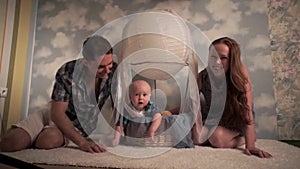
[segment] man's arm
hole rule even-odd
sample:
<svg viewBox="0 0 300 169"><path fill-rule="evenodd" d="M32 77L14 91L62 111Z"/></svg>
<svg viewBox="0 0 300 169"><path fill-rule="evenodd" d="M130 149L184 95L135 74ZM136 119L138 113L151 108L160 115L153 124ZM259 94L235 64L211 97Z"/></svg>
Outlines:
<svg viewBox="0 0 300 169"><path fill-rule="evenodd" d="M98 152L102 152L106 150L102 147L91 141L86 140L83 136L78 133L70 120L65 113L67 109L69 103L65 102L52 101L51 113L51 117L53 121L61 131L65 137L66 137L72 141L77 145L78 145L81 150L91 152L91 153Z"/></svg>

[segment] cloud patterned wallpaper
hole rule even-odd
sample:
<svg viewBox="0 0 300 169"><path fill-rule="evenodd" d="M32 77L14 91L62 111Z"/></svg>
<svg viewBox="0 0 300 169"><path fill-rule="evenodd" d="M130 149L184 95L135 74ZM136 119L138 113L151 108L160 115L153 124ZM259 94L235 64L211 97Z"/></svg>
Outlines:
<svg viewBox="0 0 300 169"><path fill-rule="evenodd" d="M50 100L54 79L55 71L65 62L76 58L80 52L81 46L84 39L98 30L104 25L120 17L139 12L151 11L159 9L172 9L179 15L199 28L207 37L211 41L222 36L229 36L237 40L241 46L242 54L242 60L248 67L253 85L253 91L256 129L258 138L272 138L277 139L277 120L273 87L273 73L271 59L271 53L269 33L268 6L267 2L260 0L247 1L231 0L203 0L199 1L195 0L175 0L171 1L151 0L125 0L119 1L115 0L75 0L39 0L37 7L37 12L32 73L31 80L29 108L29 112L46 103ZM113 28L121 32L123 28L122 26ZM294 96L285 95L292 100ZM207 55L207 50L202 52Z"/></svg>
<svg viewBox="0 0 300 169"><path fill-rule="evenodd" d="M291 139L296 140L300 140L300 22L299 18L300 8L300 2L295 0L286 1L282 0L278 0L276 1L272 1L268 3L269 11L269 18L271 45L271 54L274 72L274 86L276 102L276 110L278 114L278 133L279 139L287 140Z"/></svg>

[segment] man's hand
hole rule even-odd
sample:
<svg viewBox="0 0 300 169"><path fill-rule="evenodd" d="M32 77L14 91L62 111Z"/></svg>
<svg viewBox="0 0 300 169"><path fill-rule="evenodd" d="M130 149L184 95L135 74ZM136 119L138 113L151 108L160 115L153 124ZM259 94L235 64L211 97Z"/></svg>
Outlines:
<svg viewBox="0 0 300 169"><path fill-rule="evenodd" d="M84 151L92 153L98 153L105 152L106 150L103 146L99 145L92 141L87 140L78 146L80 147L79 148Z"/></svg>

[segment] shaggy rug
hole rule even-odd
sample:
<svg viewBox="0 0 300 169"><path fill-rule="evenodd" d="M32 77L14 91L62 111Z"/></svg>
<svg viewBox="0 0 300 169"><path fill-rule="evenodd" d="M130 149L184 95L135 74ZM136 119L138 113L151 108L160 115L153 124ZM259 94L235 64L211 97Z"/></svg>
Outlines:
<svg viewBox="0 0 300 169"><path fill-rule="evenodd" d="M143 148L139 147L121 146L121 145L114 148L108 148L108 152L96 154L87 153L80 150L75 147L68 147L49 150L45 150L29 149L11 153L2 153L5 155L35 164L45 164L70 166L93 167L122 168L154 168L158 169L161 168L165 169L170 168L175 169L190 168L213 169L219 168L226 169L238 168L249 169L264 169L268 168L273 169L299 169L300 165L300 148L281 142L274 140L258 139L256 143L257 147L261 148L269 152L273 155L273 158L267 159L262 159L255 156L248 156L244 154L243 147L235 149L217 149L209 147L201 147L197 146L192 149L182 149L154 147L156 148L147 147Z"/></svg>

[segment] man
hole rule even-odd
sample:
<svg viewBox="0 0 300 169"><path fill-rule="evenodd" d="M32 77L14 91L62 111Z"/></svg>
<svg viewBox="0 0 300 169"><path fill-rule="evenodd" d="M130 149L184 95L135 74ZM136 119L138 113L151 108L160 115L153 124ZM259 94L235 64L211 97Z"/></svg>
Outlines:
<svg viewBox="0 0 300 169"><path fill-rule="evenodd" d="M106 100L111 94L111 84L113 75L117 65L113 61L112 54L113 50L109 42L102 37L95 35L84 41L82 51L83 58L71 61L66 63L60 67L56 74L54 87L51 98L50 115L44 110L50 110L46 108L34 113L30 114L28 118L13 126L2 139L0 143L0 151L16 151L31 147L43 149L50 149L60 147L71 141L78 145L81 150L93 153L104 152L105 148L88 139L88 135L96 128L97 120L98 115Z"/></svg>

